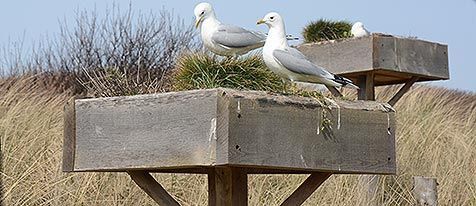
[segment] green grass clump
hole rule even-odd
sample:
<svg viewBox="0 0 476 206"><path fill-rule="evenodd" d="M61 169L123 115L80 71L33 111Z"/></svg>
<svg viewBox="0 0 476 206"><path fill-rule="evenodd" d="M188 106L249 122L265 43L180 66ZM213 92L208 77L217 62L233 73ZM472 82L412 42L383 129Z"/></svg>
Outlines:
<svg viewBox="0 0 476 206"><path fill-rule="evenodd" d="M337 39L347 38L351 37L351 31L352 23L345 21L334 21L323 19L313 22L309 23L303 30L302 34L306 43L322 41Z"/></svg>
<svg viewBox="0 0 476 206"><path fill-rule="evenodd" d="M253 55L249 57L235 58L223 58L202 53L187 54L179 58L175 73L172 80L174 89L178 91L196 89L205 89L221 87L228 88L266 91L277 92L283 92L285 89L285 84L282 79L270 71L259 56Z"/></svg>

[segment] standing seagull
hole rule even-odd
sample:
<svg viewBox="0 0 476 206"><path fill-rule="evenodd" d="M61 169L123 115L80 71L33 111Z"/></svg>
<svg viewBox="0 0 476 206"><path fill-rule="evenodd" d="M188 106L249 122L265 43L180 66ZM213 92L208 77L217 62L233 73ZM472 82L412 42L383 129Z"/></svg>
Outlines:
<svg viewBox="0 0 476 206"><path fill-rule="evenodd" d="M236 57L247 53L252 50L262 47L266 41L267 35L263 33L255 31L250 31L240 27L222 24L216 17L212 6L208 3L200 3L194 8L194 13L196 20L196 28L200 27L201 38L205 46L214 53L223 56L231 56ZM285 36L289 40L296 40L298 39L290 35Z"/></svg>
<svg viewBox="0 0 476 206"><path fill-rule="evenodd" d="M316 65L311 62L298 50L289 46L286 40L284 23L282 18L278 13L272 12L267 14L264 18L258 21L257 24L266 24L269 28L269 32L263 50L263 58L266 64L270 69L272 71L283 78L298 82L304 82L320 84L333 87L350 86L358 89L358 87L353 84L351 80L336 75L329 72L323 68Z"/></svg>
<svg viewBox="0 0 476 206"><path fill-rule="evenodd" d="M360 37L369 36L370 34L370 32L364 28L364 27L363 23L359 22L355 22L352 27L351 30L351 34L355 37Z"/></svg>
<svg viewBox="0 0 476 206"><path fill-rule="evenodd" d="M247 53L252 50L259 48L263 46L266 38L265 34L259 32L251 31L235 26L222 24L216 17L212 6L208 3L200 3L195 7L194 12L196 18L196 22L195 26L200 28L201 37L206 48L219 55L226 56L232 56L236 57Z"/></svg>

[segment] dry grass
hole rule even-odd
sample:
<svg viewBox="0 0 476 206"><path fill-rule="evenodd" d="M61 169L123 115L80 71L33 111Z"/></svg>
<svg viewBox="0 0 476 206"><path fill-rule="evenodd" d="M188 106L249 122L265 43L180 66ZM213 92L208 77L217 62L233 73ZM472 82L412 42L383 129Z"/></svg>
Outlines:
<svg viewBox="0 0 476 206"><path fill-rule="evenodd" d="M0 84L0 126L2 161L2 171L3 201L5 205L155 205L125 174L105 173L78 173L70 174L62 173L60 168L62 151L62 112L63 104L72 97L66 93L53 92L33 86L32 78L25 78L10 84ZM398 116L397 146L398 150L398 176L387 176L380 180L378 195L382 205L411 205L415 202L410 195L411 177L415 175L434 176L438 178L439 186L439 205L476 205L476 129L476 95L428 87L417 87L404 97L397 106ZM250 205L276 205L294 190L306 176L302 175L262 175L250 177ZM357 175L334 175L306 202L306 205L363 205ZM207 192L206 180L203 175L178 175L164 174L155 176L183 205L206 205ZM394 88L379 90L378 99L389 99L389 94Z"/></svg>

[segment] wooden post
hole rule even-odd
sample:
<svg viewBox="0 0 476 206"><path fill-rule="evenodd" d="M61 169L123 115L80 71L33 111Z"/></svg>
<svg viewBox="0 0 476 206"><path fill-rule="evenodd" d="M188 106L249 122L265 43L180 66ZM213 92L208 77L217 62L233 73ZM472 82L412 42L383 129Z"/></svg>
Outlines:
<svg viewBox="0 0 476 206"><path fill-rule="evenodd" d="M331 173L323 173L317 172L319 173L312 173L294 192L280 205L283 206L291 206L300 205L306 201L309 196L311 196L314 191L326 180L331 176Z"/></svg>
<svg viewBox="0 0 476 206"><path fill-rule="evenodd" d="M357 83L360 89L358 91L358 99L361 100L369 100L373 101L375 100L374 81L374 74L373 72L369 72L365 75L363 75L359 77Z"/></svg>
<svg viewBox="0 0 476 206"><path fill-rule="evenodd" d="M213 170L207 174L208 182L208 205L211 206L215 206L217 205L216 196L216 183L215 179L216 177L215 172L216 174L215 170Z"/></svg>
<svg viewBox="0 0 476 206"><path fill-rule="evenodd" d="M437 186L438 184L436 178L421 177L415 176L417 177L413 177L414 185L412 191L418 205L425 206L437 206Z"/></svg>
<svg viewBox="0 0 476 206"><path fill-rule="evenodd" d="M214 184L214 186L209 184L209 193L210 191L209 197L211 197L209 201L209 205L216 206L247 206L248 202L247 174L242 170L238 168L228 167L216 167L214 174L209 176L209 183Z"/></svg>
<svg viewBox="0 0 476 206"><path fill-rule="evenodd" d="M378 184L379 177L376 175L362 175L360 178L360 185L364 188L362 192L365 198L365 204L371 206L377 205L376 196L376 192ZM375 99L374 72L370 72L365 75L360 76L357 83L360 88L358 92L358 100L369 100L374 101Z"/></svg>

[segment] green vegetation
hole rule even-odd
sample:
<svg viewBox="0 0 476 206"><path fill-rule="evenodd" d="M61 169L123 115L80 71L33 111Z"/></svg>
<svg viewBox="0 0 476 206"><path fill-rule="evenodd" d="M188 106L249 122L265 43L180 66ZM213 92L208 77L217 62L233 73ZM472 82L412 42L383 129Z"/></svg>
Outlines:
<svg viewBox="0 0 476 206"><path fill-rule="evenodd" d="M345 21L334 21L323 19L313 22L309 23L303 30L302 34L306 43L323 41L330 40L346 38L351 37L351 32L352 23Z"/></svg>
<svg viewBox="0 0 476 206"><path fill-rule="evenodd" d="M277 76L268 69L260 57L255 55L249 57L235 58L223 58L202 53L186 54L179 58L173 78L173 87L177 90L181 90L202 89L222 87L229 88L267 91L276 92L283 92L285 89L285 83Z"/></svg>

